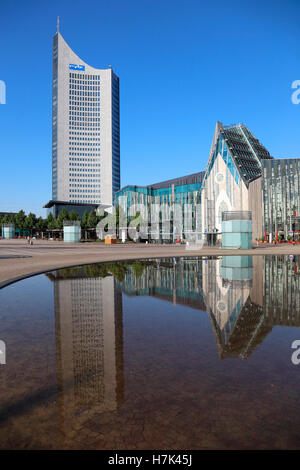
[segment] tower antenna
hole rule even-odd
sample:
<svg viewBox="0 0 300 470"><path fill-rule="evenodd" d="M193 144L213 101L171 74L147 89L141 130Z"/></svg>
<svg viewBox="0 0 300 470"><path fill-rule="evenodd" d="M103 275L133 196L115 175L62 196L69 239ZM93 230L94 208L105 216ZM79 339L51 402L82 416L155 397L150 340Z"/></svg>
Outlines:
<svg viewBox="0 0 300 470"><path fill-rule="evenodd" d="M59 25L60 27L59 21L59 17L58 15L57 22L57 32L59 32Z"/></svg>

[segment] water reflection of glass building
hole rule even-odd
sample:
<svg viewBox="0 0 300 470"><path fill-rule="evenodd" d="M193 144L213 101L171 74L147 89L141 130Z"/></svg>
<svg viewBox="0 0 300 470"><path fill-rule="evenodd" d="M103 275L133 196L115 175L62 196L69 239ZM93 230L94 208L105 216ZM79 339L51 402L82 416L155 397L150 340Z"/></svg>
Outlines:
<svg viewBox="0 0 300 470"><path fill-rule="evenodd" d="M84 271L76 269L55 272L48 275L54 284L55 329L56 337L57 365L57 375L62 428L66 434L80 418L81 411L91 407L94 412L115 411L123 399L123 341L122 318L122 294L116 286L113 276L92 278L85 275Z"/></svg>
<svg viewBox="0 0 300 470"><path fill-rule="evenodd" d="M263 264L262 257L240 256L228 257L218 258L185 258L153 260L138 262L143 264L143 270L137 275L134 265L127 265L125 277L120 283L120 287L125 294L131 296L151 296L196 309L208 312L221 358L232 356L248 357L255 348L271 330L270 325L265 326L263 311Z"/></svg>
<svg viewBox="0 0 300 470"><path fill-rule="evenodd" d="M74 427L78 421L81 411L87 408L97 412L116 410L123 399L124 388L123 365L122 292L129 296L149 296L208 313L220 358L235 357L248 358L275 326L300 326L300 257L227 256L216 258L173 258L104 264L90 270L81 268L58 271L48 275L54 283L55 320L57 359L57 373L62 426L64 430Z"/></svg>
<svg viewBox="0 0 300 470"><path fill-rule="evenodd" d="M217 258L183 258L139 261L140 268L138 274L133 264L126 267L124 278L118 284L125 294L131 296L151 296L204 311L208 313L215 336L220 358L230 357L234 356L247 358L271 331L274 326L279 325L300 326L300 267L300 257L225 256Z"/></svg>
<svg viewBox="0 0 300 470"><path fill-rule="evenodd" d="M263 325L263 305L262 276L258 274L262 272L261 257L242 256L228 257L216 261L208 260L203 271L203 291L208 312L215 336L220 358L232 356L247 358L267 333Z"/></svg>
<svg viewBox="0 0 300 470"><path fill-rule="evenodd" d="M207 261L203 268L203 293L212 325L219 351L220 358L231 356L248 357L271 331L275 325L300 326L300 277L298 273L300 262L300 257L259 257L238 256L236 257L224 257L216 262L212 260Z"/></svg>
<svg viewBox="0 0 300 470"><path fill-rule="evenodd" d="M151 296L171 301L174 304L182 304L205 311L205 306L202 293L202 260L198 258L170 258L166 259L150 260L144 263L144 268L142 273L137 277L132 266L128 266L124 280L120 283L120 287L124 293L130 296L139 295L144 295Z"/></svg>
<svg viewBox="0 0 300 470"><path fill-rule="evenodd" d="M281 256L277 257L265 257L264 264L264 313L266 322L270 324L293 326L300 326L300 256Z"/></svg>

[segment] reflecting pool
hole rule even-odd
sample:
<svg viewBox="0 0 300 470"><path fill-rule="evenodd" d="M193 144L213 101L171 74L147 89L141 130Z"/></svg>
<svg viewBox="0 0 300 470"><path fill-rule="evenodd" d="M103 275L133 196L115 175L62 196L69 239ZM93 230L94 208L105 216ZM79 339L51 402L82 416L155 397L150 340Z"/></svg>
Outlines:
<svg viewBox="0 0 300 470"><path fill-rule="evenodd" d="M296 349L292 349L293 342L300 339L300 257L294 256L229 256L221 258L174 258L98 264L53 271L18 282L0 290L0 449L293 449L300 448L300 368Z"/></svg>

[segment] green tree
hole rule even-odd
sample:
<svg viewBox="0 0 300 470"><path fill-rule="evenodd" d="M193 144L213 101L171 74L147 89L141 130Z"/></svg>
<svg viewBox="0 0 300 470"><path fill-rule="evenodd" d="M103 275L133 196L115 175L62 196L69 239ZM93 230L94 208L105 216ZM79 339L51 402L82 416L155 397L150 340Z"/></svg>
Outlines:
<svg viewBox="0 0 300 470"><path fill-rule="evenodd" d="M112 263L106 263L108 269L111 274L120 282L122 282L125 278L127 270L128 263L126 262L116 262Z"/></svg>
<svg viewBox="0 0 300 470"><path fill-rule="evenodd" d="M15 218L15 227L20 229L20 230L24 229L25 225L26 217L25 212L22 210L21 210L15 215L14 220Z"/></svg>
<svg viewBox="0 0 300 470"><path fill-rule="evenodd" d="M1 223L10 223L15 224L15 220L14 215L13 215L6 214L2 216Z"/></svg>
<svg viewBox="0 0 300 470"><path fill-rule="evenodd" d="M68 212L64 207L60 212L57 218L57 228L58 228L62 229L63 227L64 220L69 220L69 214Z"/></svg>
<svg viewBox="0 0 300 470"><path fill-rule="evenodd" d="M88 222L89 212L90 211L86 210L83 215L82 220L81 226L85 229L88 228Z"/></svg>
<svg viewBox="0 0 300 470"><path fill-rule="evenodd" d="M140 277L144 271L146 267L146 265L141 261L136 261L132 263L132 269L136 279Z"/></svg>
<svg viewBox="0 0 300 470"><path fill-rule="evenodd" d="M55 228L56 228L56 221L53 216L50 212L46 220L46 225L49 230L51 230Z"/></svg>
<svg viewBox="0 0 300 470"><path fill-rule="evenodd" d="M32 231L35 229L37 220L36 215L30 212L27 216L24 224L24 228L30 230L31 235L32 235Z"/></svg>
<svg viewBox="0 0 300 470"><path fill-rule="evenodd" d="M80 220L80 216L74 209L70 211L69 216L69 220Z"/></svg>
<svg viewBox="0 0 300 470"><path fill-rule="evenodd" d="M10 223L10 219L8 215L7 214L3 216L2 220L2 224Z"/></svg>
<svg viewBox="0 0 300 470"><path fill-rule="evenodd" d="M84 271L87 277L99 277L103 278L110 275L110 273L108 267L106 263L102 264L96 264L84 266Z"/></svg>
<svg viewBox="0 0 300 470"><path fill-rule="evenodd" d="M40 216L37 220L36 223L36 229L42 232L46 230L47 226L47 221Z"/></svg>
<svg viewBox="0 0 300 470"><path fill-rule="evenodd" d="M94 210L93 210L89 213L88 218L88 224L89 228L96 228L96 226L98 222L98 220L96 214Z"/></svg>

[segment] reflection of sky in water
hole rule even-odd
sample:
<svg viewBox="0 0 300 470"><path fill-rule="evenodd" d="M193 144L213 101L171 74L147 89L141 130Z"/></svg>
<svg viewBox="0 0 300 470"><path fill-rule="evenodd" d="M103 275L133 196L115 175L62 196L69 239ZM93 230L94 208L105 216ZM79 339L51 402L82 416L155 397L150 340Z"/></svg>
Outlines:
<svg viewBox="0 0 300 470"><path fill-rule="evenodd" d="M292 341L300 339L299 282L299 258L226 257L226 259L165 260L130 263L114 263L58 271L24 280L0 290L0 339L6 342L8 364L0 366L0 448L108 448L112 449L151 448L299 448L300 408L297 391L300 384L298 369L291 363Z"/></svg>

